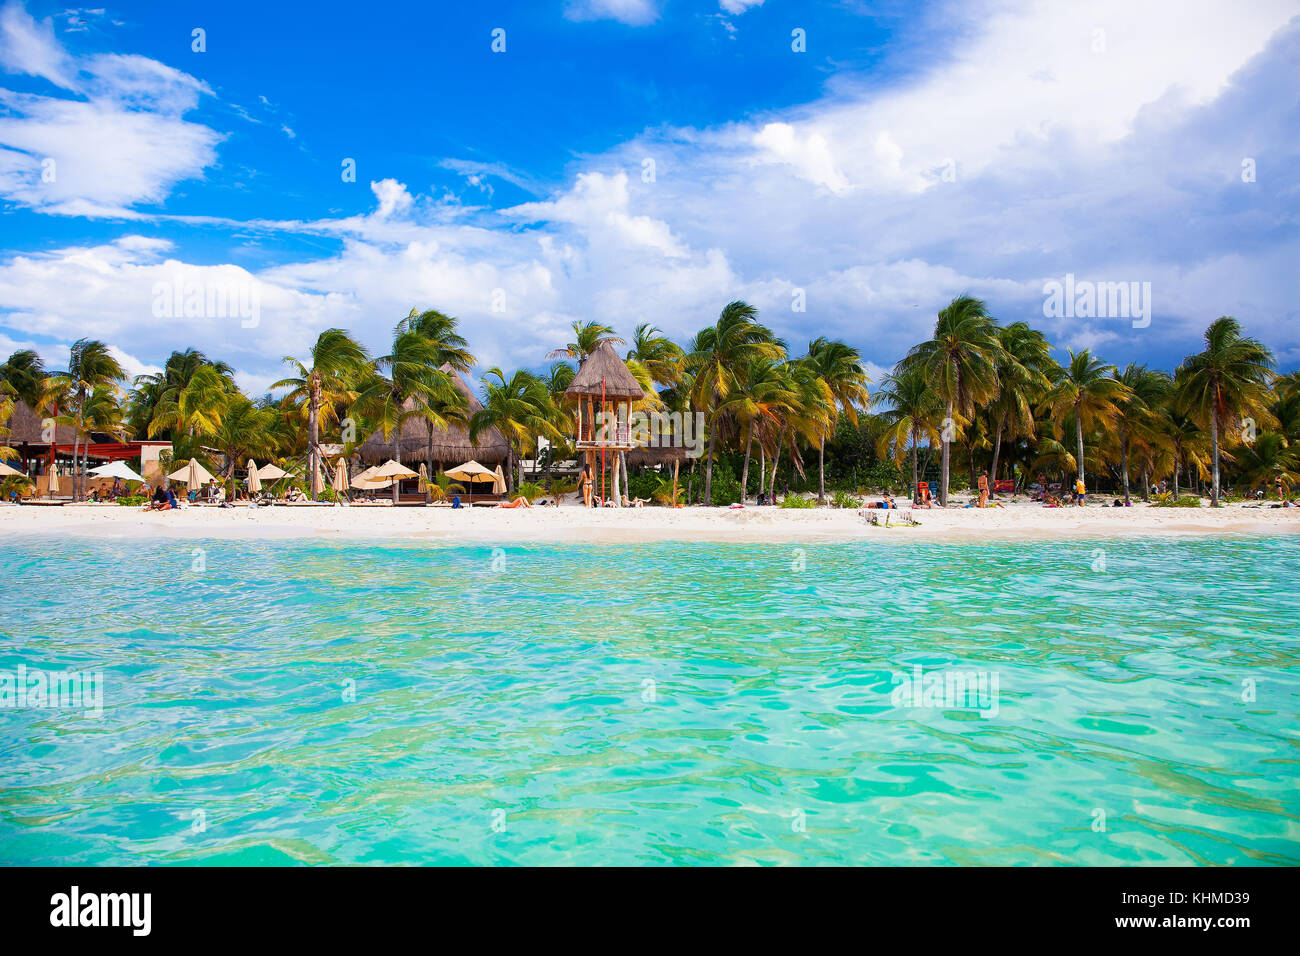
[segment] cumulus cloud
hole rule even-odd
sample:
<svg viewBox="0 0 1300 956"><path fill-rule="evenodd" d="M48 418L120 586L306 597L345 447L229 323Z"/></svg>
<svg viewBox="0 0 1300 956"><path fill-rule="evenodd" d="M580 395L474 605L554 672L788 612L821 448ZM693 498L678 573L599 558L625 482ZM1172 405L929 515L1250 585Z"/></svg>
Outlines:
<svg viewBox="0 0 1300 956"><path fill-rule="evenodd" d="M655 0L569 0L565 8L565 18L576 21L611 19L630 25L638 26L653 22L659 17L659 9Z"/></svg>
<svg viewBox="0 0 1300 956"><path fill-rule="evenodd" d="M215 148L222 137L210 128L183 119L210 89L194 77L153 60L135 55L103 55L75 58L57 41L50 21L37 22L14 0L0 8L0 66L7 72L44 78L63 91L59 96L21 93L0 87L0 197L47 213L93 217L139 218L138 205L161 202L178 182L199 176L216 158Z"/></svg>

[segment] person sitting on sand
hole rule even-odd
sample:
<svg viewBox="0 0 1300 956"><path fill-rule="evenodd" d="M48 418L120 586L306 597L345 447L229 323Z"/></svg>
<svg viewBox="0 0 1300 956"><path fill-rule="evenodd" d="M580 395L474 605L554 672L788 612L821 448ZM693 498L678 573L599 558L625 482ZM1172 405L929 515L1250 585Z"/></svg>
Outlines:
<svg viewBox="0 0 1300 956"><path fill-rule="evenodd" d="M496 508L504 509L525 508L531 508L532 506L529 502L526 497L520 496L509 502L501 502L495 505Z"/></svg>
<svg viewBox="0 0 1300 956"><path fill-rule="evenodd" d="M623 507L636 508L641 508L644 504L648 503L650 499L645 499L639 498L629 499L626 494L622 494L622 503Z"/></svg>
<svg viewBox="0 0 1300 956"><path fill-rule="evenodd" d="M160 485L153 493L149 501L146 506L146 510L170 510L171 506L166 492Z"/></svg>
<svg viewBox="0 0 1300 956"><path fill-rule="evenodd" d="M934 507L932 496L927 482L919 482L917 494L914 504L915 507L929 509Z"/></svg>

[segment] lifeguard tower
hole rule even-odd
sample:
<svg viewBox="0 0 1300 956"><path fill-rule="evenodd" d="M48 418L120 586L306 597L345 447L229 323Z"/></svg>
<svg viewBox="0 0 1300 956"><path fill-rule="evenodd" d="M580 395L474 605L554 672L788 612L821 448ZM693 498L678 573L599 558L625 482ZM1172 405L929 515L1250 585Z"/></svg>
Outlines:
<svg viewBox="0 0 1300 956"><path fill-rule="evenodd" d="M582 363L564 397L576 404L576 450L598 483L600 501L619 506L621 502L619 474L622 454L636 447L629 422L632 405L645 399L644 390L608 341L602 341Z"/></svg>

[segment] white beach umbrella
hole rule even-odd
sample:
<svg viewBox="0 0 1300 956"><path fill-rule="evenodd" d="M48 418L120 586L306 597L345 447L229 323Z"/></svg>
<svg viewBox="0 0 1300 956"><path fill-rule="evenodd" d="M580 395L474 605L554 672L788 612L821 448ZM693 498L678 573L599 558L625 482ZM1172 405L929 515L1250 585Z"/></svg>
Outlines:
<svg viewBox="0 0 1300 956"><path fill-rule="evenodd" d="M450 478L460 481L475 483L491 482L495 483L497 479L497 474L475 461L472 460L445 472Z"/></svg>
<svg viewBox="0 0 1300 956"><path fill-rule="evenodd" d="M322 492L324 487L324 483L321 470L319 456L315 461L311 477L311 497L318 498Z"/></svg>
<svg viewBox="0 0 1300 956"><path fill-rule="evenodd" d="M289 476L290 473L283 470L273 464L268 463L256 471L257 477L262 481L274 481Z"/></svg>
<svg viewBox="0 0 1300 956"><path fill-rule="evenodd" d="M495 471L495 481L493 491L496 494L503 494L506 490L506 480L499 463Z"/></svg>
<svg viewBox="0 0 1300 956"><path fill-rule="evenodd" d="M0 461L0 477L21 477L26 478L26 475L22 472L15 469Z"/></svg>
<svg viewBox="0 0 1300 956"><path fill-rule="evenodd" d="M261 491L261 482L254 459L249 459L247 465L247 476L246 483L250 493L256 493Z"/></svg>
<svg viewBox="0 0 1300 956"><path fill-rule="evenodd" d="M143 482L144 478L138 474L123 461L117 460L105 465L90 469L90 474L97 478L118 478L130 481Z"/></svg>
<svg viewBox="0 0 1300 956"><path fill-rule="evenodd" d="M335 491L341 493L346 491L348 487L348 480L347 463L345 459L340 457L337 462L332 486Z"/></svg>
<svg viewBox="0 0 1300 956"><path fill-rule="evenodd" d="M188 464L167 476L172 481L184 481L191 490L196 490L206 483L216 481L216 479L196 458L192 458Z"/></svg>
<svg viewBox="0 0 1300 956"><path fill-rule="evenodd" d="M59 474L57 461L51 463L47 474L48 486L48 496L52 496L59 491Z"/></svg>

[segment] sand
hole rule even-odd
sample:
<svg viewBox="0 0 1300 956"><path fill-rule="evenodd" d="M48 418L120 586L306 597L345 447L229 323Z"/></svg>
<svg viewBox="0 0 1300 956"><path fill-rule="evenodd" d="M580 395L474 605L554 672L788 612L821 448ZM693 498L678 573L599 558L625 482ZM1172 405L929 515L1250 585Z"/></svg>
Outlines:
<svg viewBox="0 0 1300 956"><path fill-rule="evenodd" d="M1300 510L1229 505L1219 509L1154 508L1139 503L1127 509L1100 506L1049 508L1021 501L1003 508L914 511L919 527L872 527L856 511L827 508L812 510L748 507L742 510L697 507L588 510L575 506L510 510L374 506L345 508L284 506L225 509L199 506L177 511L148 513L116 505L0 506L0 534L48 534L111 537L243 538L256 539L311 537L501 543L532 542L629 543L670 540L751 542L902 541L964 542L1150 536L1300 534ZM896 522L903 512L878 512Z"/></svg>

